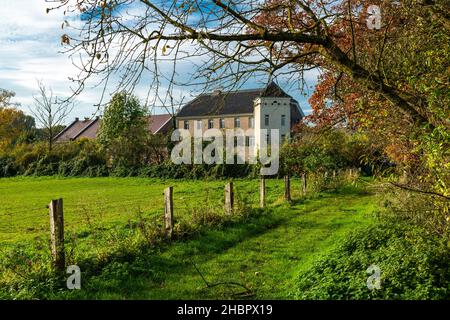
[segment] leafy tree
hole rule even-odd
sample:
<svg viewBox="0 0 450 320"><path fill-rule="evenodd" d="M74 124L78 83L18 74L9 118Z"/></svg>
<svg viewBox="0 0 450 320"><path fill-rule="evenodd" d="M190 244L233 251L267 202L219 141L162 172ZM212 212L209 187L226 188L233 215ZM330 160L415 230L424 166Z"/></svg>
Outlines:
<svg viewBox="0 0 450 320"><path fill-rule="evenodd" d="M146 119L147 111L145 107L141 105L137 97L123 92L115 93L105 110L99 131L99 141L104 148L109 151L115 162L121 163L125 165L136 165L140 164L145 147L147 132L147 123Z"/></svg>
<svg viewBox="0 0 450 320"><path fill-rule="evenodd" d="M5 151L18 143L28 141L33 134L35 129L35 121L33 117L26 115L20 110L16 108L19 104L17 103L11 103L10 99L15 96L14 92L2 89L0 89L0 151Z"/></svg>
<svg viewBox="0 0 450 320"><path fill-rule="evenodd" d="M299 0L293 1L279 0L195 1L132 0L101 2L86 0L66 0L58 7L83 12L101 11L86 20L80 39L71 38L66 44L73 53L84 49L86 59L78 79L81 89L89 77L101 74L106 81L112 70L122 72L121 86L134 86L147 71L158 85L169 76L158 67L158 61L173 62L173 70L169 89L180 82L180 59L198 63L193 75L208 88L220 86L227 88L239 87L247 80L266 74L271 78L283 76L304 88L305 72L314 69L321 71L322 75L310 102L315 112L310 119L317 125L332 126L341 122L370 136L408 178L403 186L416 190L429 191L448 197L448 190L449 170L436 170L437 167L448 169L450 144L448 138L450 111L448 89L450 81L449 49L450 35L450 9L448 0ZM371 5L377 5L382 13L380 29L371 29L368 25ZM143 9L136 15L120 9L132 5L139 6ZM110 45L118 43L119 47Z"/></svg>
<svg viewBox="0 0 450 320"><path fill-rule="evenodd" d="M145 157L145 162L151 164L149 163L154 163L159 165L163 163L163 161L167 159L168 153L168 135L158 134L148 134L145 144L146 148Z"/></svg>

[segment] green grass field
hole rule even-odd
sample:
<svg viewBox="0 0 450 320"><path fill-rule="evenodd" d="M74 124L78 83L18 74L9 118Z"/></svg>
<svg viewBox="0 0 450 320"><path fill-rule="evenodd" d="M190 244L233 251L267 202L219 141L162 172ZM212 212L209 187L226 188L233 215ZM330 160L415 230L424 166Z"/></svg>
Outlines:
<svg viewBox="0 0 450 320"><path fill-rule="evenodd" d="M345 234L354 229L372 222L372 214L376 209L376 195L364 192L360 186L350 186L333 193L322 193L302 199L299 193L300 183L297 179L292 181L293 204L283 202L283 182L279 180L267 180L267 198L268 208L264 212L256 210L251 216L233 220L215 227L205 228L190 237L134 254L128 254L116 259L106 259L106 263L82 278L82 290L76 291L63 290L51 293L46 297L58 298L135 299L209 299L242 297L266 299L280 299L292 297L295 274L309 266L315 259L335 246ZM223 188L225 181L167 181L138 178L14 178L0 180L0 240L3 245L12 247L18 244L25 244L48 238L49 223L48 212L45 206L50 200L60 197L64 199L65 224L67 232L76 236L78 255L73 255L71 263L78 263L77 258L82 259L84 264L101 255L101 248L115 242L110 239L99 242L95 233L106 235L109 231L123 228L139 214L145 217L163 215L163 189L170 185L174 187L174 217L179 220L189 220L194 209L208 205L220 209L223 205ZM258 207L258 180L234 180L234 186L238 204L245 202L247 206ZM109 254L114 253L115 248L112 244L108 249Z"/></svg>
<svg viewBox="0 0 450 320"><path fill-rule="evenodd" d="M141 211L146 215L154 215L163 213L163 191L166 186L174 186L174 209L178 217L184 216L200 204L207 202L212 205L223 206L223 188L226 181L205 181L161 180L138 178L55 178L51 177L35 178L20 178L0 179L0 239L1 243L8 242L26 241L48 232L48 210L46 206L53 199L62 197L64 201L64 213L66 229L72 231L79 231L84 229L89 221L99 223L105 228L115 225L120 225L135 217L137 212ZM258 201L258 180L236 180L234 184L239 196L246 196L255 206ZM281 197L283 193L283 182L278 180L267 180L267 194L269 203ZM298 181L293 181L293 187L297 186Z"/></svg>

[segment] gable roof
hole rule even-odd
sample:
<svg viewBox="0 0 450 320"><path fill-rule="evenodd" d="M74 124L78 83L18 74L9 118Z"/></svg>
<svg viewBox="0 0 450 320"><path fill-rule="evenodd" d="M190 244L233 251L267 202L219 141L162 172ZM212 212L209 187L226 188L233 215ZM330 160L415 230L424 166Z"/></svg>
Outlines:
<svg viewBox="0 0 450 320"><path fill-rule="evenodd" d="M153 133L157 133L165 127L173 117L169 114L162 114L160 115L153 115L148 117L147 119L149 132Z"/></svg>
<svg viewBox="0 0 450 320"><path fill-rule="evenodd" d="M80 120L77 118L69 125L58 134L54 139L57 142L61 142L70 141L82 138L96 139L97 137L101 122L101 119L97 118L93 119L85 118L84 120ZM154 134L159 133L166 133L170 127L171 123L172 116L168 114L164 114L160 115L153 115L147 117L147 128L150 132Z"/></svg>
<svg viewBox="0 0 450 320"><path fill-rule="evenodd" d="M216 92L201 95L185 105L178 113L176 117L191 117L204 116L221 115L244 114L249 114L253 113L253 101L259 97L291 97L277 85L273 81L267 87L263 88L226 92L214 91Z"/></svg>
<svg viewBox="0 0 450 320"><path fill-rule="evenodd" d="M75 118L75 119L72 123L62 130L59 134L55 136L54 140L57 141L67 141L76 139L77 137L90 127L93 123L98 123L98 118L93 119L85 118L86 119L80 121L79 118Z"/></svg>

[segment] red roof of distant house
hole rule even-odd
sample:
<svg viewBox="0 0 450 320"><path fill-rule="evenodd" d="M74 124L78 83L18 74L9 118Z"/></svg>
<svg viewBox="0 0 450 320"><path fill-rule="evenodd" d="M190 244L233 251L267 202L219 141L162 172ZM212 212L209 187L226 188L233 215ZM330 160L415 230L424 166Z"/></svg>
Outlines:
<svg viewBox="0 0 450 320"><path fill-rule="evenodd" d="M94 119L86 118L83 120L76 119L56 136L55 139L56 142L62 142L76 140L81 138L96 139L98 134L99 128L101 121L98 117ZM170 128L172 124L171 122L172 116L168 114L161 115L152 115L147 118L148 131L154 134L159 133L166 133Z"/></svg>
<svg viewBox="0 0 450 320"><path fill-rule="evenodd" d="M153 115L149 117L148 118L148 127L151 133L157 133L165 127L169 123L172 118L173 117L169 114L163 114L159 115Z"/></svg>

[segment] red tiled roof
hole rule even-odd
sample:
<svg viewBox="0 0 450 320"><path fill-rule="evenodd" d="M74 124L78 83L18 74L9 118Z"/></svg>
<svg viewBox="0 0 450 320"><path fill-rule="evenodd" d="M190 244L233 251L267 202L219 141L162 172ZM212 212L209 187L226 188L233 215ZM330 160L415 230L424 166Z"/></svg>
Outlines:
<svg viewBox="0 0 450 320"><path fill-rule="evenodd" d="M148 118L148 127L151 133L158 133L169 121L172 118L170 114L164 114L160 115L153 115L149 117Z"/></svg>
<svg viewBox="0 0 450 320"><path fill-rule="evenodd" d="M59 133L55 138L55 141L59 142L63 142L72 140L76 138L81 133L85 130L95 122L98 122L97 119L85 119L80 121L77 117L74 122L73 122Z"/></svg>
<svg viewBox="0 0 450 320"><path fill-rule="evenodd" d="M97 119L89 119L79 120L77 117L74 122L69 125L55 137L55 142L62 142L74 140L82 138L95 139L97 138L98 131L100 126L101 120ZM155 115L149 116L147 120L148 124L148 128L151 133L160 133L158 132L166 133L171 124L170 120L172 117L168 114L161 115Z"/></svg>

